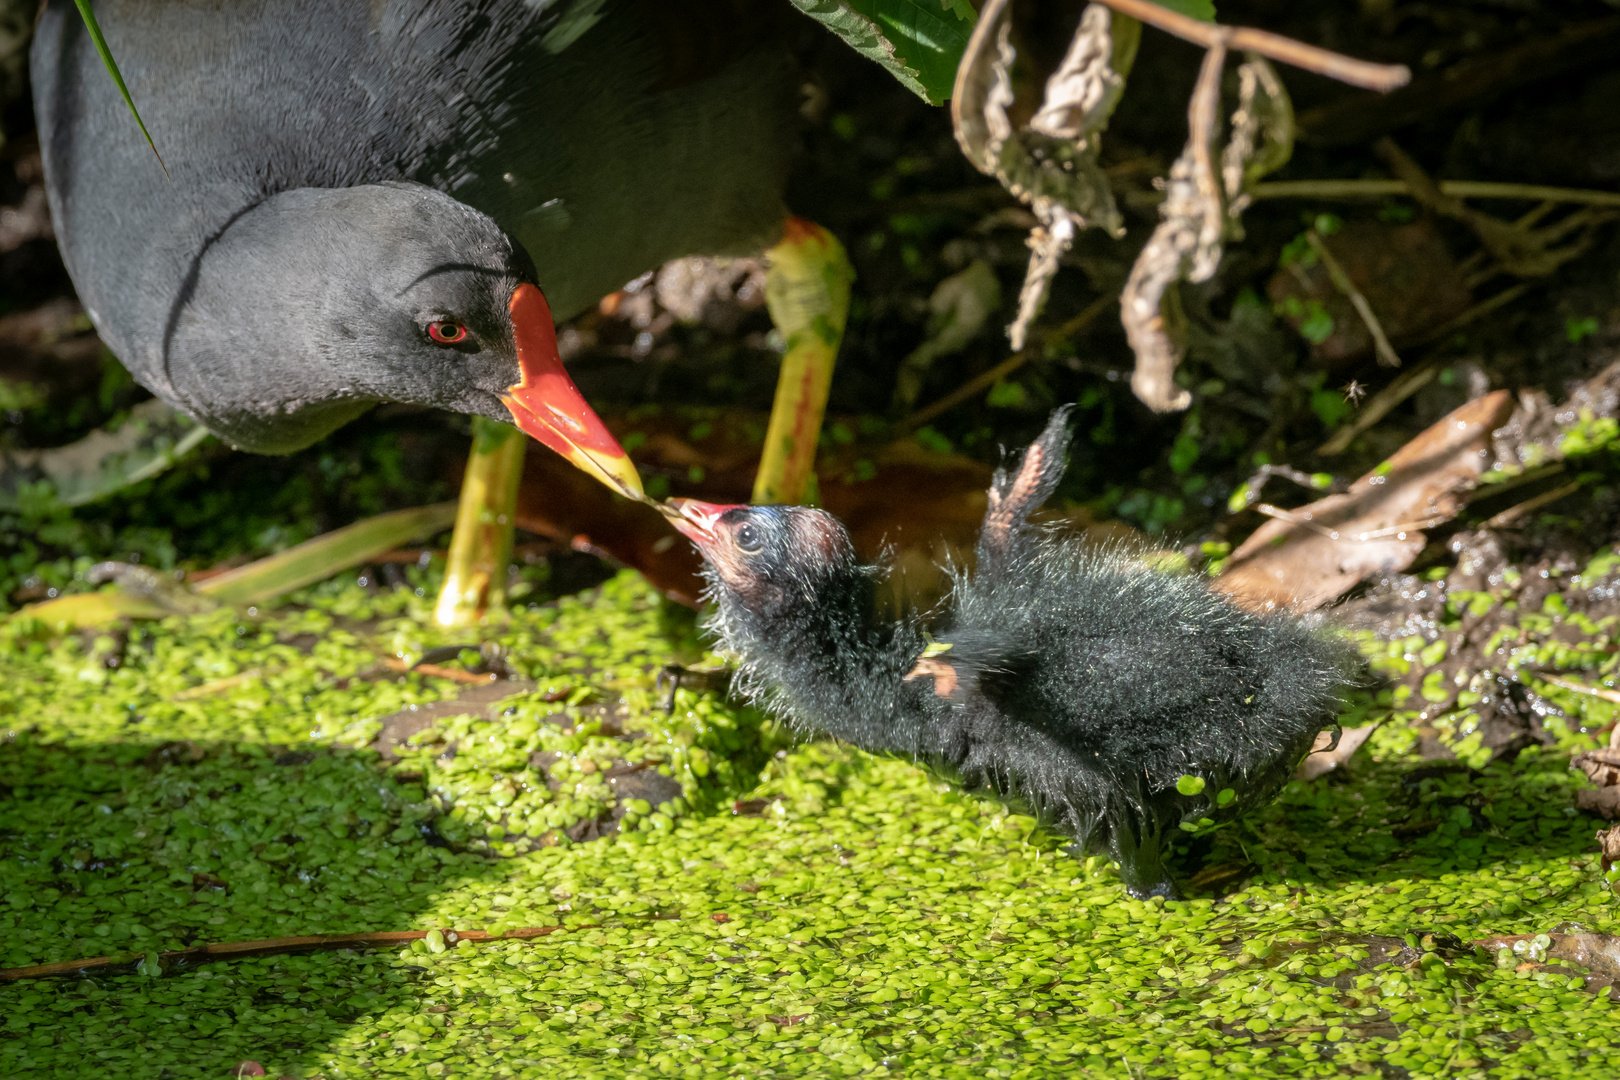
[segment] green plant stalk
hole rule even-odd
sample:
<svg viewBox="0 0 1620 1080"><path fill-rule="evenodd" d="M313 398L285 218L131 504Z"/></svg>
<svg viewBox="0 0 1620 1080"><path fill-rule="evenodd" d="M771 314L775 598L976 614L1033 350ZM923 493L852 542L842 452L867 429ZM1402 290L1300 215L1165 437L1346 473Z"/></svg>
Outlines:
<svg viewBox="0 0 1620 1080"><path fill-rule="evenodd" d="M119 69L105 40L88 0L74 0L96 49L131 113L167 177L168 172L151 136L139 114Z"/></svg>
<svg viewBox="0 0 1620 1080"><path fill-rule="evenodd" d="M277 554L197 583L193 590L229 604L261 604L287 592L324 579L350 567L357 566L398 545L442 529L454 521L456 508L454 503L441 503L379 515L327 533Z"/></svg>
<svg viewBox="0 0 1620 1080"><path fill-rule="evenodd" d="M511 425L481 417L474 419L474 437L457 511L444 582L436 604L435 619L441 626L467 626L504 611L506 573L511 559L517 495L528 441Z"/></svg>
<svg viewBox="0 0 1620 1080"><path fill-rule="evenodd" d="M755 504L803 502L812 490L815 455L835 361L845 327L854 272L839 241L824 228L801 218L790 218L782 240L767 253L769 264L766 285L767 309L786 342L779 379L752 499Z"/></svg>

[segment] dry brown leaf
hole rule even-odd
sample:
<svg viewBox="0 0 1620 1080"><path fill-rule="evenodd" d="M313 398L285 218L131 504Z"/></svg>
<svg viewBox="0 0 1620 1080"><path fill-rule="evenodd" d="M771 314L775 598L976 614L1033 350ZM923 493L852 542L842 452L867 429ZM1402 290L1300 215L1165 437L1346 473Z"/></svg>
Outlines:
<svg viewBox="0 0 1620 1080"><path fill-rule="evenodd" d="M1376 469L1357 480L1346 493L1332 495L1286 514L1287 520L1267 521L1236 550L1214 585L1255 611L1282 607L1305 611L1329 602L1371 574L1403 570L1422 550L1427 540L1422 530L1452 518L1461 507L1460 495L1472 487L1491 460L1491 433L1509 418L1515 405L1509 391L1496 391L1463 405L1415 437Z"/></svg>
<svg viewBox="0 0 1620 1080"><path fill-rule="evenodd" d="M1603 748L1576 754L1571 760L1571 767L1583 772L1591 782L1601 788L1620 786L1620 749Z"/></svg>
<svg viewBox="0 0 1620 1080"><path fill-rule="evenodd" d="M1582 772L1597 787L1578 791L1575 799L1577 809L1600 816L1608 820L1620 820L1620 748L1602 748L1597 750L1578 753L1571 758L1570 767Z"/></svg>
<svg viewBox="0 0 1620 1080"><path fill-rule="evenodd" d="M1611 821L1620 820L1620 787L1604 787L1600 788L1582 790L1576 793L1575 805L1578 810L1599 816Z"/></svg>
<svg viewBox="0 0 1620 1080"><path fill-rule="evenodd" d="M1240 216L1252 201L1249 191L1253 184L1288 161L1293 149L1294 123L1292 104L1285 87L1268 61L1252 53L1239 68L1239 104L1231 117L1228 144L1222 155L1222 183L1227 201L1228 239L1242 239Z"/></svg>
<svg viewBox="0 0 1620 1080"><path fill-rule="evenodd" d="M1595 836L1599 844L1601 868L1606 874L1616 862L1620 862L1620 826L1616 826L1609 829L1598 832Z"/></svg>
<svg viewBox="0 0 1620 1080"><path fill-rule="evenodd" d="M1140 32L1140 23L1120 18L1099 3L1085 8L1065 57L1046 81L1038 104L1029 83L1035 61L1020 54L1019 21L1009 0L992 0L985 7L961 62L952 102L953 126L964 153L979 170L997 178L1009 192L1029 206L1040 223L1028 236L1031 256L1015 319L1007 330L1013 349L1023 349L1029 327L1039 313L1060 260L1080 230L1095 224L1116 237L1123 235L1123 224L1108 182L1096 160L1100 135L1121 95Z"/></svg>
<svg viewBox="0 0 1620 1080"><path fill-rule="evenodd" d="M1166 198L1160 209L1162 220L1137 258L1121 296L1121 321L1137 361L1130 385L1138 398L1157 412L1176 411L1190 406L1192 396L1174 383L1174 373L1186 346L1175 331L1171 290L1180 280L1206 281L1218 267L1226 222L1222 186L1214 165L1221 74L1225 57L1225 46L1218 44L1206 52L1189 109L1189 141L1170 171L1165 187Z"/></svg>

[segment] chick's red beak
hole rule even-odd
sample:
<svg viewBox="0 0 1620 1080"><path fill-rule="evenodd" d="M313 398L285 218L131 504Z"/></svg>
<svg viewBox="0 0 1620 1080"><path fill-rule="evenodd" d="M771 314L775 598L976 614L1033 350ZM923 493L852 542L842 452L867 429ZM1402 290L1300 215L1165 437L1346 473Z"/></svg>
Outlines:
<svg viewBox="0 0 1620 1080"><path fill-rule="evenodd" d="M632 499L646 500L639 475L626 453L575 387L561 362L552 315L541 291L535 285L521 284L514 290L509 303L521 380L502 398L520 429L590 475Z"/></svg>
<svg viewBox="0 0 1620 1080"><path fill-rule="evenodd" d="M714 504L686 498L675 498L660 507L675 528L705 551L722 539L716 528L719 518L728 511L739 508L740 504Z"/></svg>

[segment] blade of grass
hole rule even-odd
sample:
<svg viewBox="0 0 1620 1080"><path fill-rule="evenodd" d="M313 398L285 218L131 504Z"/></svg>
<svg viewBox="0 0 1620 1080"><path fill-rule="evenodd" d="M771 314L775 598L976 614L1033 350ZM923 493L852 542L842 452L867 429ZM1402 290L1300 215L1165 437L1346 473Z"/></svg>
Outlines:
<svg viewBox="0 0 1620 1080"><path fill-rule="evenodd" d="M131 594L112 587L97 592L72 594L26 606L8 617L8 621L17 622L33 621L50 632L63 632L101 625L121 618L156 619L172 614L168 608L150 598Z"/></svg>
<svg viewBox="0 0 1620 1080"><path fill-rule="evenodd" d="M333 531L279 553L197 583L195 591L230 604L261 604L289 591L320 580L364 562L407 541L446 528L455 520L456 503L442 503L382 514Z"/></svg>
<svg viewBox="0 0 1620 1080"><path fill-rule="evenodd" d="M91 8L89 0L74 0L98 53L165 174L169 176L166 166L151 136L139 114L129 90L113 57Z"/></svg>

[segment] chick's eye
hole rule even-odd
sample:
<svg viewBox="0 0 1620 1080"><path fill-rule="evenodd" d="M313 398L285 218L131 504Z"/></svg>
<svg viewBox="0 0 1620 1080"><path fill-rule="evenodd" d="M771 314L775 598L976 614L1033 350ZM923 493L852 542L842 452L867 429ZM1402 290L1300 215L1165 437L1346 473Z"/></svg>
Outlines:
<svg viewBox="0 0 1620 1080"><path fill-rule="evenodd" d="M735 539L740 550L745 554L756 554L761 550L762 545L758 530L752 524L743 524L736 530Z"/></svg>
<svg viewBox="0 0 1620 1080"><path fill-rule="evenodd" d="M427 328L428 335L433 342L443 345L451 345L460 343L466 340L468 336L468 331L465 325L451 320L432 321Z"/></svg>

